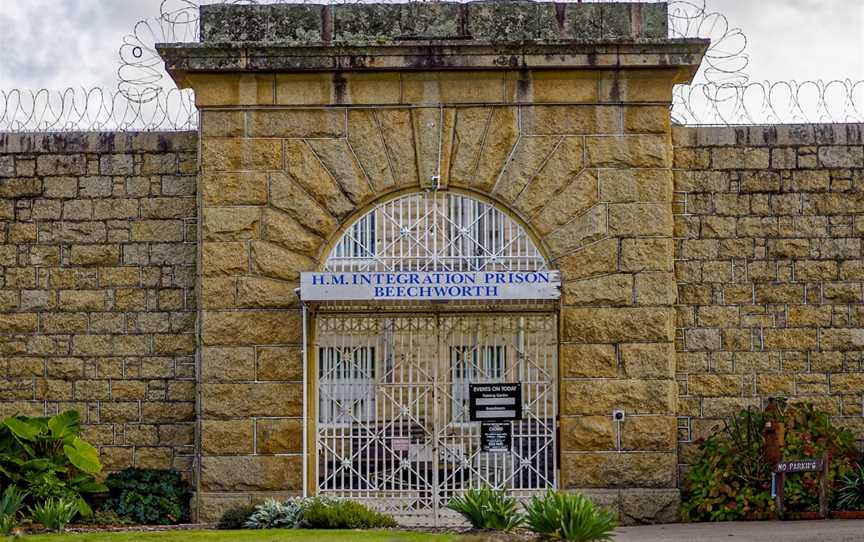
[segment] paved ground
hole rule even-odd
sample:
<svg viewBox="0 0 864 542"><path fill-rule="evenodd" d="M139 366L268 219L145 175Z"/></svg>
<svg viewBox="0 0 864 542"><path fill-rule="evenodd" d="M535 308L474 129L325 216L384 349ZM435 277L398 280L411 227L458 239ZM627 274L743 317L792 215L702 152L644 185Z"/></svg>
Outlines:
<svg viewBox="0 0 864 542"><path fill-rule="evenodd" d="M864 542L864 520L828 520L823 521L751 522L726 522L691 524L677 524L620 528L615 542L742 542L747 541L772 542Z"/></svg>

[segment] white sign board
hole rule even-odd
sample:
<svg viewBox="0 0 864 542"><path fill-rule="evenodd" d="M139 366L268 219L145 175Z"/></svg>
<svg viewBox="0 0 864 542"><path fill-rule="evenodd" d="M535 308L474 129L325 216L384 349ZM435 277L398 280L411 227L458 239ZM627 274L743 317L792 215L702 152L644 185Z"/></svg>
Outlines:
<svg viewBox="0 0 864 542"><path fill-rule="evenodd" d="M449 272L305 272L301 274L301 299L305 301L356 301L379 300L539 300L558 299L560 295L560 273L556 271Z"/></svg>

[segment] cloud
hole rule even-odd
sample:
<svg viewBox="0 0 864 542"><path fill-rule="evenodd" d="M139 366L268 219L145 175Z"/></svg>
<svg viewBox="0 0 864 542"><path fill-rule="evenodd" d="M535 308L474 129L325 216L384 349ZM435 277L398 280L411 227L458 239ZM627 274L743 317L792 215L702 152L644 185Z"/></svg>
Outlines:
<svg viewBox="0 0 864 542"><path fill-rule="evenodd" d="M158 16L161 0L4 0L0 10L0 62L0 89L27 88L105 87L117 88L120 63L118 52L125 35L131 33L139 20ZM747 52L751 60L747 70L750 81L864 79L864 0L707 0L709 9L725 13L731 26L742 28L748 39ZM187 0L170 0L172 6L181 5ZM201 0L206 4L220 0Z"/></svg>

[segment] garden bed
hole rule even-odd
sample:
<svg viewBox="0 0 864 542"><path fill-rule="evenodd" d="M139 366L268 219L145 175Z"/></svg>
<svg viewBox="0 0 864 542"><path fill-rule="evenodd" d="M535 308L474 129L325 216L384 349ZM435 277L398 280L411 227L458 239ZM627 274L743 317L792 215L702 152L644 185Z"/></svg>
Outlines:
<svg viewBox="0 0 864 542"><path fill-rule="evenodd" d="M256 542L319 542L323 541L373 542L532 542L540 539L532 533L522 532L509 533L482 531L444 531L440 530L412 531L399 529L385 530L315 530L293 529L244 530L231 531L202 529L200 525L182 525L166 527L127 527L98 530L94 528L69 528L65 534L37 534L26 536L25 541L78 542L133 542L142 541L165 542L215 542L219 541Z"/></svg>

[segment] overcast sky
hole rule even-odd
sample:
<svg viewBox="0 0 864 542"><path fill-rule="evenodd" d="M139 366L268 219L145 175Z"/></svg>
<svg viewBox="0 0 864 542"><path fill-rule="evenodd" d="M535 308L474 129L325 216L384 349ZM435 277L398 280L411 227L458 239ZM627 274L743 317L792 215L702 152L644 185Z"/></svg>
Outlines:
<svg viewBox="0 0 864 542"><path fill-rule="evenodd" d="M131 32L137 20L158 15L160 0L0 0L0 89L19 88L55 88L93 86L116 87L119 63L118 49L125 35ZM731 26L741 28L748 38L749 66L747 70L751 80L864 79L864 0L709 0L708 7L726 14Z"/></svg>

